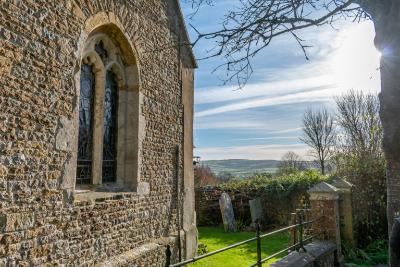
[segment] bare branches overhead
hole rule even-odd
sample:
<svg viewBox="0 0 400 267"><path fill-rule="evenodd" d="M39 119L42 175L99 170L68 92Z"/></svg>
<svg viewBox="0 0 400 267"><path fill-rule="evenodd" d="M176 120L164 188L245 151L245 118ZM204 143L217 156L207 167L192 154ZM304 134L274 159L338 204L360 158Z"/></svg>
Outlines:
<svg viewBox="0 0 400 267"><path fill-rule="evenodd" d="M307 46L305 42L298 33L299 30L314 26L319 26L332 23L340 17L350 17L355 20L357 20L368 17L361 7L355 4L357 0L241 0L239 5L227 13L224 17L220 29L216 31L207 33L202 33L194 27L198 35L193 44L194 45L203 39L214 40L216 45L204 59L219 56L224 58L225 63L215 69L225 68L228 73L224 82L235 81L240 85L245 84L253 71L251 63L252 58L269 45L271 41L280 36L285 34L292 38L298 43L304 54L307 58ZM214 0L185 0L191 2L196 13L201 4L212 4Z"/></svg>

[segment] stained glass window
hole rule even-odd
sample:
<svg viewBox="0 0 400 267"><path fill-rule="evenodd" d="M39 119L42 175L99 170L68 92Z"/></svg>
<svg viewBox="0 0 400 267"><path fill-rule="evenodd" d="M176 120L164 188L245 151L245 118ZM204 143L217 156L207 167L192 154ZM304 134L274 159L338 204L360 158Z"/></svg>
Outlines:
<svg viewBox="0 0 400 267"><path fill-rule="evenodd" d="M81 70L80 87L79 114L79 126L78 149L77 169L76 182L78 184L90 184L91 180L92 172L92 144L93 130L92 132L93 124L93 96L95 81L92 66L86 64L83 65Z"/></svg>
<svg viewBox="0 0 400 267"><path fill-rule="evenodd" d="M116 77L114 73L109 70L106 75L106 81L104 103L104 111L103 124L104 128L103 143L103 154L102 175L103 183L112 182L116 182L116 175L117 141L117 129L118 95L118 85Z"/></svg>

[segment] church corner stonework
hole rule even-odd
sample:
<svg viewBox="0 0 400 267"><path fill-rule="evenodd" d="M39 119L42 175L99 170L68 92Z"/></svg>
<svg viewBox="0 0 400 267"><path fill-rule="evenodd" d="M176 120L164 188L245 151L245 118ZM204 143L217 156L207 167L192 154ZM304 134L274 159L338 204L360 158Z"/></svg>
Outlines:
<svg viewBox="0 0 400 267"><path fill-rule="evenodd" d="M37 1L1 0L0 5L0 252L0 266L165 266L167 245L171 246L175 261L178 254L179 235L183 257L192 257L196 252L197 232L195 219L192 159L193 151L193 82L196 65L190 48L173 45L179 40L186 40L187 36L178 1L174 0L83 0ZM86 146L90 160L82 168L82 132L90 137L90 146ZM82 115L92 115L86 121L90 126L83 132ZM83 110L82 97L90 99L87 114ZM80 179L78 172L88 170ZM89 92L93 95L80 95Z"/></svg>

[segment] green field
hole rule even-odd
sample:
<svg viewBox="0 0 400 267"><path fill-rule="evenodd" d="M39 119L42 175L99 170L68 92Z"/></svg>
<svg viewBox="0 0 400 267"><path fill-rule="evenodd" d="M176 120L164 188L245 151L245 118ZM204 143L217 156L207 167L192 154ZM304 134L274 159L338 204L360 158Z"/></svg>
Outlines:
<svg viewBox="0 0 400 267"><path fill-rule="evenodd" d="M256 160L234 159L228 160L214 160L202 161L201 164L207 166L217 175L222 172L227 172L231 173L236 177L240 177L244 178L245 177L250 176L255 173L274 173L277 171L280 161L272 160Z"/></svg>
<svg viewBox="0 0 400 267"><path fill-rule="evenodd" d="M252 242L207 258L200 260L190 266L205 267L247 267L255 263L257 259L256 248L256 242ZM203 227L199 227L199 243L206 244L209 252L213 251L220 248L228 246L234 243L239 242L254 237L256 233L249 232L227 233L221 228ZM288 233L281 233L262 239L262 257L264 258L272 254L289 246L289 237ZM280 258L275 258L267 263L272 263ZM268 264L264 264L265 267Z"/></svg>

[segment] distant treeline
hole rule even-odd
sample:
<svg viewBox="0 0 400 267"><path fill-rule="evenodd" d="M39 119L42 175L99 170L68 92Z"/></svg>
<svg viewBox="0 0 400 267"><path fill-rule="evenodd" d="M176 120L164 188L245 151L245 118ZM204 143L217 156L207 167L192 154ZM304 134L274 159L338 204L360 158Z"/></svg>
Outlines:
<svg viewBox="0 0 400 267"><path fill-rule="evenodd" d="M225 181L234 178L245 178L253 176L256 174L261 174L265 173L276 174L279 170L282 165L283 161L281 160L258 160L236 159L228 159L224 160L209 160L201 161L197 168L208 168L213 174L215 176L221 180ZM300 161L299 163L302 167L302 169L318 169L318 163L313 161Z"/></svg>

